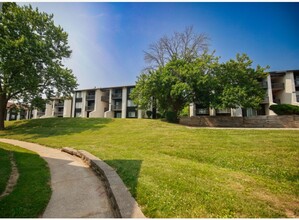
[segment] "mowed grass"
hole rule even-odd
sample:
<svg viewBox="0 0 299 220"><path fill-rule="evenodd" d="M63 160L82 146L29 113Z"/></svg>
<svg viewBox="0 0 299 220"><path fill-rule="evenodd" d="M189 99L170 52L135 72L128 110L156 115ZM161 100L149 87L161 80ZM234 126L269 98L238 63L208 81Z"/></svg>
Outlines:
<svg viewBox="0 0 299 220"><path fill-rule="evenodd" d="M31 217L29 218L38 217L42 214L47 205L51 195L50 180L50 173L45 161L36 154L30 151L12 145L6 144L0 142L0 172L1 176L0 185L0 190L1 194L5 190L6 184L11 172L11 166L9 158L9 152L12 152L18 168L19 176L17 183L10 194L0 199L0 218L20 218Z"/></svg>
<svg viewBox="0 0 299 220"><path fill-rule="evenodd" d="M57 118L26 121L8 122L8 130L0 132L0 136L34 142L55 148L70 147L86 150L97 156L115 168L141 207L147 217L240 217L244 218L253 217L299 217L299 211L299 131L283 130L273 130L191 129L183 126L162 122L158 120L118 119L101 119Z"/></svg>

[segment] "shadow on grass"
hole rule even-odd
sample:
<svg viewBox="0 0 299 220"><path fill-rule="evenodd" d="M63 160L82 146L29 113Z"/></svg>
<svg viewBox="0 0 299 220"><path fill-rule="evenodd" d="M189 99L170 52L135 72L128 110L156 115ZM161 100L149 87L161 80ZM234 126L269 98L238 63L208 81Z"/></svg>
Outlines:
<svg viewBox="0 0 299 220"><path fill-rule="evenodd" d="M132 195L132 196L136 198L137 189L138 181L139 176L142 162L141 160L104 160L104 162L105 162L111 166L116 169L116 171L123 181L128 188Z"/></svg>
<svg viewBox="0 0 299 220"><path fill-rule="evenodd" d="M18 149L14 146L8 145L4 145L0 142L0 148L4 146L5 150L13 152L14 158L16 162L18 171L20 175L11 192L0 199L0 218L23 218L28 217L35 218L39 216L43 211L46 207L50 199L51 193L51 189L49 184L50 178L50 172L45 161L36 154L25 150L20 148Z"/></svg>
<svg viewBox="0 0 299 220"><path fill-rule="evenodd" d="M92 131L100 129L104 127L109 123L112 122L112 119L102 118L46 118L44 119L34 119L30 120L16 121L10 125L7 126L4 132L0 133L0 136L4 136L25 135L32 135L31 138L40 138L52 136L56 136L67 135L76 133L80 133L88 130Z"/></svg>

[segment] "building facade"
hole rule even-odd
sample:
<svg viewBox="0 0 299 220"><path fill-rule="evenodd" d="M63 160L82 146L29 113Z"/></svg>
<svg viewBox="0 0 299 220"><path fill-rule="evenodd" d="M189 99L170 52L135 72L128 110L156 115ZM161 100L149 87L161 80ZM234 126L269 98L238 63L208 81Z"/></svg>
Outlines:
<svg viewBox="0 0 299 220"><path fill-rule="evenodd" d="M272 105L279 104L290 104L299 106L299 70L288 70L286 71L278 71L270 72L269 74L261 83L262 88L265 89L265 96L264 100L260 103L260 109L256 110L252 109L246 109L245 111L240 108L234 109L224 109L218 110L210 108L206 108L200 104L192 103L190 105L190 116L200 116L209 115L211 116L224 115L236 117L248 116L267 115L277 115L268 108Z"/></svg>
<svg viewBox="0 0 299 220"><path fill-rule="evenodd" d="M130 84L129 86L109 87L103 88L99 88L80 90L75 91L73 99L73 106L72 117L84 117L88 118L90 117L113 118L141 118L142 111L138 110L137 111L137 107L130 98L130 94L135 86Z"/></svg>
<svg viewBox="0 0 299 220"><path fill-rule="evenodd" d="M71 117L72 107L72 99L64 99L56 97L54 97L47 103L46 103L45 107L41 109L34 109L32 112L32 118L37 119L35 118L40 118L59 117Z"/></svg>
<svg viewBox="0 0 299 220"><path fill-rule="evenodd" d="M31 112L29 106L22 104L21 104L10 102L7 103L6 111L6 115L5 120L9 121L18 120L30 119L31 117Z"/></svg>

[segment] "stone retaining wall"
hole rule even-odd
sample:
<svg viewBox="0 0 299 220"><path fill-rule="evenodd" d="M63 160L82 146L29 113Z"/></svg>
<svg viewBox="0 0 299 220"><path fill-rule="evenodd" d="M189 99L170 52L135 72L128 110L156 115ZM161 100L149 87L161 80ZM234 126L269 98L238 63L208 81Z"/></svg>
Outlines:
<svg viewBox="0 0 299 220"><path fill-rule="evenodd" d="M111 167L101 160L88 152L83 150L77 150L70 148L66 147L61 149L62 151L78 157L82 159L85 163L91 167L96 174L100 177L104 184L115 216L117 218L145 218L145 217L134 198L132 196L121 179L115 171Z"/></svg>
<svg viewBox="0 0 299 220"><path fill-rule="evenodd" d="M181 117L179 123L183 125L198 127L234 127L257 128L299 128L299 115L292 115L288 116L263 116L241 117L219 116L199 116L185 117Z"/></svg>

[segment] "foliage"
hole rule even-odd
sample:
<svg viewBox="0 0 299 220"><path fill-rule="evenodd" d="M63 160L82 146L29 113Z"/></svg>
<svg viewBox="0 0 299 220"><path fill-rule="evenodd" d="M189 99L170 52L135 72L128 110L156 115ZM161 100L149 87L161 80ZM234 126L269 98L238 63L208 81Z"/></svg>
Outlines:
<svg viewBox="0 0 299 220"><path fill-rule="evenodd" d="M237 108L237 107L258 109L261 102L265 96L265 91L260 85L260 81L268 75L265 71L268 67L264 68L258 65L255 70L251 67L252 63L249 57L245 54L237 54L235 61L232 59L226 62L221 64L219 69L216 71L214 87L214 98L212 99L211 106L217 109L226 108Z"/></svg>
<svg viewBox="0 0 299 220"><path fill-rule="evenodd" d="M199 103L203 106L219 109L226 108L237 108L237 107L257 109L265 96L265 92L260 85L260 81L267 76L264 68L257 66L256 70L251 67L252 62L247 55L237 55L236 60L229 60L228 62L219 64L219 58L214 56L214 54L203 53L202 55L191 62L181 59L174 58L163 67L159 67L156 71L151 71L147 74L143 73L137 82L135 88L131 97L140 108L149 107L149 102L152 106L152 97L155 97L156 103L158 107L159 111L166 112L168 111L176 113L177 117L184 107L192 102Z"/></svg>
<svg viewBox="0 0 299 220"><path fill-rule="evenodd" d="M1 104L0 109L0 129L4 129L3 119L7 101L11 99L29 101L29 102L36 97L41 97L43 93L49 98L55 94L60 93L66 96L70 94L77 85L76 79L71 70L65 67L62 62L63 59L70 57L71 51L68 45L68 34L59 26L55 26L53 19L53 15L49 15L32 8L31 6L19 6L15 3L3 3L3 7L0 16L1 21L0 26L0 99Z"/></svg>
<svg viewBox="0 0 299 220"><path fill-rule="evenodd" d="M146 110L146 114L148 118L151 118L152 114L152 111L148 110L147 112Z"/></svg>
<svg viewBox="0 0 299 220"><path fill-rule="evenodd" d="M7 122L9 126L5 131L0 131L0 136L34 142L57 148L72 146L78 149L86 150L113 166L137 201L147 217L194 218L220 218L224 217L241 218L265 218L298 216L298 158L299 154L298 131L292 130L208 129L191 129L184 126L152 120L77 118L52 118L23 121Z"/></svg>
<svg viewBox="0 0 299 220"><path fill-rule="evenodd" d="M278 115L299 115L299 106L292 105L290 104L279 104L275 105L272 105L268 108Z"/></svg>
<svg viewBox="0 0 299 220"><path fill-rule="evenodd" d="M14 146L2 143L0 143L0 150L9 151L13 153L18 169L20 175L17 184L12 192L8 195L0 199L0 217L9 218L24 218L28 217L33 218L39 217L45 209L50 199L51 193L51 189L49 184L50 178L50 174L49 169L45 161L41 158L37 154L19 147ZM7 169L5 165L4 167L0 166L0 170Z"/></svg>
<svg viewBox="0 0 299 220"><path fill-rule="evenodd" d="M168 122L172 123L176 123L178 122L178 118L176 112L168 111L165 112L165 117Z"/></svg>
<svg viewBox="0 0 299 220"><path fill-rule="evenodd" d="M182 110L180 113L180 116L189 116L189 105L186 105Z"/></svg>

